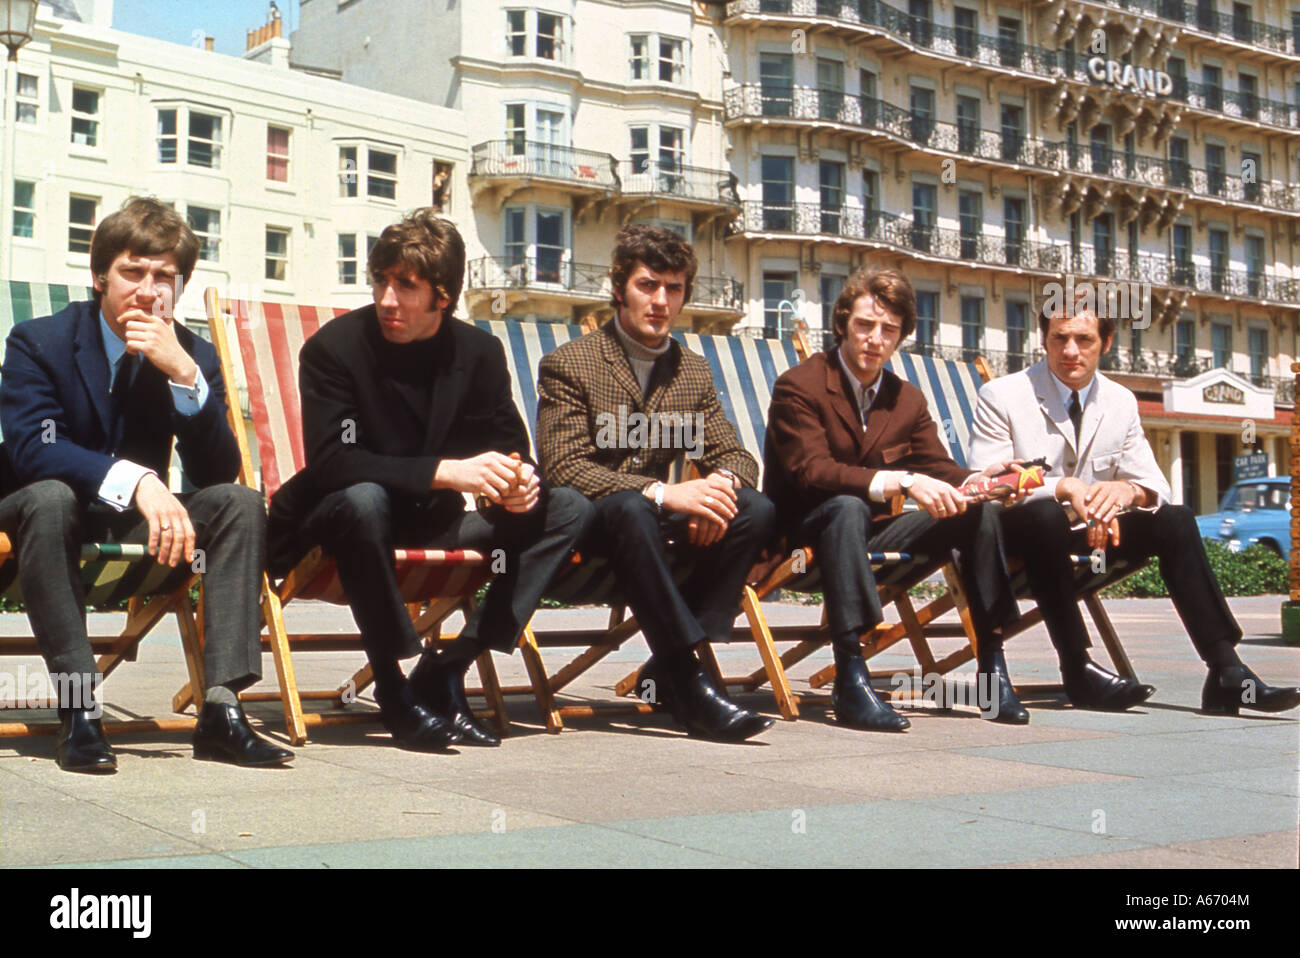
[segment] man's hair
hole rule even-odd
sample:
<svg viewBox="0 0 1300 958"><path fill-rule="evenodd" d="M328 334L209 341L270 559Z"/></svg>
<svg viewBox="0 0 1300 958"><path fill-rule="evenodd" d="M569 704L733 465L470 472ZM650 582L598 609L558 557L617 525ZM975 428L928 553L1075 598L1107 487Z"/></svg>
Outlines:
<svg viewBox="0 0 1300 958"><path fill-rule="evenodd" d="M1108 315L1102 316L1097 309L1077 302L1088 294L1082 286L1076 289L1074 304L1054 304L1051 297L1045 298L1040 308L1038 320L1043 345L1045 348L1049 335L1051 320L1060 316L1071 318L1075 316L1091 317L1097 320L1098 333L1104 348L1112 340L1116 330L1116 322L1114 317L1109 315L1110 310L1102 310Z"/></svg>
<svg viewBox="0 0 1300 958"><path fill-rule="evenodd" d="M155 198L136 196L128 199L118 211L108 216L98 224L91 239L90 264L92 273L103 286L104 278L113 262L123 253L141 256L174 253L179 277L187 283L193 272L200 248L199 241L183 217ZM96 303L101 297L97 290L94 296Z"/></svg>
<svg viewBox="0 0 1300 958"><path fill-rule="evenodd" d="M836 347L840 345L846 333L848 319L857 300L863 296L871 296L882 306L897 316L901 322L900 343L915 331L917 317L915 293L911 283L901 271L893 268L878 267L857 270L848 279L836 300L832 312L832 326Z"/></svg>
<svg viewBox="0 0 1300 958"><path fill-rule="evenodd" d="M372 285L384 274L395 267L404 272L410 272L427 281L432 288L434 301L444 297L450 301L444 315L449 318L456 310L463 283L466 258L464 240L452 222L437 215L434 207L424 207L411 212L400 221L385 228L369 253L368 274Z"/></svg>
<svg viewBox="0 0 1300 958"><path fill-rule="evenodd" d="M630 225L620 231L616 238L612 264L609 273L612 285L611 304L616 307L622 306L628 280L639 262L658 273L686 272L683 303L690 300L698 263L691 244L674 231L647 225Z"/></svg>

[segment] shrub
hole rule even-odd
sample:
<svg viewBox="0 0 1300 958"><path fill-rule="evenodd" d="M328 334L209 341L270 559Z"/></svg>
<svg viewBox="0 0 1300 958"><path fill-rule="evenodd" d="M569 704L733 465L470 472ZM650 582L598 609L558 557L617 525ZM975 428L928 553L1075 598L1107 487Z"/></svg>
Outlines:
<svg viewBox="0 0 1300 958"><path fill-rule="evenodd" d="M1204 546L1211 568L1225 596L1249 596L1288 593L1288 562L1266 547L1254 545L1239 553L1232 552L1221 542L1205 539ZM1102 590L1102 598L1149 597L1166 597L1169 593L1160 575L1158 558L1153 558L1148 565L1136 573Z"/></svg>

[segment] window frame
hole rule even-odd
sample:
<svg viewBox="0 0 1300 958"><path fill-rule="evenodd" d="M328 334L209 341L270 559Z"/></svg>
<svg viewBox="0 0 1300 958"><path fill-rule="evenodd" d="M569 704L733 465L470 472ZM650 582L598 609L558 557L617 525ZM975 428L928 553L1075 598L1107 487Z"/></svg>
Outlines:
<svg viewBox="0 0 1300 958"><path fill-rule="evenodd" d="M374 142L361 139L341 139L335 141L339 156L337 172L339 187L336 199L381 203L385 205L396 205L401 180L403 148L399 145ZM393 156L393 171L376 170L370 160L373 153ZM371 191L376 182L391 183L393 196ZM347 167L350 152L353 166Z"/></svg>
<svg viewBox="0 0 1300 958"><path fill-rule="evenodd" d="M290 281L289 267L291 258L292 246L292 227L273 226L268 223L264 228L264 267L263 276L265 282L283 284L287 285ZM278 234L284 236L284 248L283 255L273 255L270 242L272 234ZM281 276L268 275L269 269L272 263L282 263Z"/></svg>
<svg viewBox="0 0 1300 958"><path fill-rule="evenodd" d="M36 240L36 192L37 182L33 180L26 180L13 178L12 214L9 235L11 239L24 240ZM26 186L30 188L30 206L20 205L18 193L20 186ZM18 233L17 226L20 212L28 215L28 233Z"/></svg>
<svg viewBox="0 0 1300 958"><path fill-rule="evenodd" d="M87 86L73 83L69 105L69 144L83 148L99 151L99 132L103 113L104 89ZM78 92L92 94L95 98L95 111L91 114L75 107ZM78 141L77 122L89 125L89 139L85 142Z"/></svg>
<svg viewBox="0 0 1300 958"><path fill-rule="evenodd" d="M84 255L89 255L93 233L97 225L102 198L79 193L68 193L68 237L67 252L71 254ZM78 201L92 203L92 214L90 223L73 219L73 204ZM74 241L74 231L84 232L84 249L74 247L74 242L81 243L79 239Z"/></svg>
<svg viewBox="0 0 1300 958"><path fill-rule="evenodd" d="M217 263L221 262L222 230L222 211L218 208L204 206L200 204L194 204L186 203L185 218L191 230L200 241L198 260L202 262ZM200 210L206 213L215 214L216 222L216 230L200 230L191 218L195 210ZM209 239L216 254L212 256L205 255L209 249Z"/></svg>
<svg viewBox="0 0 1300 958"><path fill-rule="evenodd" d="M15 83L15 94L14 123L25 125L39 125L39 110L40 102L39 85L40 75L17 72ZM24 79L30 79L34 88L34 92L27 94L22 91L22 84ZM30 119L24 119L23 107L30 109Z"/></svg>
<svg viewBox="0 0 1300 958"><path fill-rule="evenodd" d="M291 182L291 159L293 136L292 128L271 123L267 123L266 130L267 170L266 183L288 186ZM282 154L274 152L272 140L273 133L282 133L284 137L284 150ZM283 169L283 177L276 177L272 175L272 170L281 165Z"/></svg>

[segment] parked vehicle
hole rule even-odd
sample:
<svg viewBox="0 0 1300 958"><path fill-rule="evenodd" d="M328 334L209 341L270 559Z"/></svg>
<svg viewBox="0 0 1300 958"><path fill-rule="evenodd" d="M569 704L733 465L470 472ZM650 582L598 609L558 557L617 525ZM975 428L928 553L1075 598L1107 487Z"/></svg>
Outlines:
<svg viewBox="0 0 1300 958"><path fill-rule="evenodd" d="M1197 517L1197 523L1204 538L1222 542L1233 552L1241 551L1251 545L1260 544L1289 560L1290 546L1289 515L1290 477L1269 477L1240 481L1229 488L1223 497L1218 512Z"/></svg>

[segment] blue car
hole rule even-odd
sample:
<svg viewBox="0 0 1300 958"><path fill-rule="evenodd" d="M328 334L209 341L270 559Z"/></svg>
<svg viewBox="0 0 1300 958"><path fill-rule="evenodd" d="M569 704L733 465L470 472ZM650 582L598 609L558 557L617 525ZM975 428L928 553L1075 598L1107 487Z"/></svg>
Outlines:
<svg viewBox="0 0 1300 958"><path fill-rule="evenodd" d="M1222 542L1233 552L1241 551L1252 544L1261 544L1288 560L1290 551L1290 477L1269 477L1241 481L1229 488L1223 497L1218 512L1197 517L1196 521L1204 538Z"/></svg>

